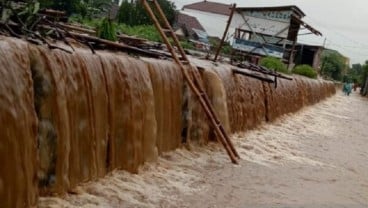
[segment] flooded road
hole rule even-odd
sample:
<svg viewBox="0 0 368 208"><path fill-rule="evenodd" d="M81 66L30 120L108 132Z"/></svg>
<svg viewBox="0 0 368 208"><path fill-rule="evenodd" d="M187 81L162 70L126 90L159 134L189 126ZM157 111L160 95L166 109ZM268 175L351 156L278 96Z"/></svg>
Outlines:
<svg viewBox="0 0 368 208"><path fill-rule="evenodd" d="M155 163L146 164L140 168L139 174L135 175L122 171L114 171L102 179L82 185L63 198L51 197L42 197L39 201L39 207L224 207L328 207L368 207L368 99L360 97L356 92L348 97L337 91L338 94L313 106L304 108L297 113L284 116L270 124L265 124L254 130L245 133L234 135L234 143L242 158L240 165L233 165L229 162L226 154L218 144L211 144L205 147L191 147L191 152L184 148L165 154Z"/></svg>

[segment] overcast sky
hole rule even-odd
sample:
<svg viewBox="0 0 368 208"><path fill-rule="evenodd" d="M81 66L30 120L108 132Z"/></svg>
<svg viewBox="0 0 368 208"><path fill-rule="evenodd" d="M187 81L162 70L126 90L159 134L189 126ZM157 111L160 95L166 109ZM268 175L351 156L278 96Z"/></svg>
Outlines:
<svg viewBox="0 0 368 208"><path fill-rule="evenodd" d="M315 45L323 45L324 39L327 38L326 47L338 50L342 54L350 58L351 64L356 63L364 63L368 58L368 0L210 0L214 2L220 2L229 4L234 3L241 7L273 6L292 5L298 6L307 16L302 19L315 28L323 33L323 37L317 37L313 35L300 36L297 41ZM183 5L195 2L204 1L202 0L171 0L176 4L177 9L181 9Z"/></svg>

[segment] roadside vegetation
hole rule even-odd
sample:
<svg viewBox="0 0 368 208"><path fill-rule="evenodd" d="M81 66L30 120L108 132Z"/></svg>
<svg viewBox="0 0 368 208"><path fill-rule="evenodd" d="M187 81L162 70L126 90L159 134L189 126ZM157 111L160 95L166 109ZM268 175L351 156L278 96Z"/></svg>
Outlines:
<svg viewBox="0 0 368 208"><path fill-rule="evenodd" d="M287 67L280 59L273 57L265 57L261 59L259 64L262 66L275 71L287 74L291 74L290 73L287 68Z"/></svg>
<svg viewBox="0 0 368 208"><path fill-rule="evenodd" d="M348 81L355 83L359 86L361 86L361 94L365 96L368 96L368 61L366 61L363 65L361 64L353 64L351 69L350 69L345 78Z"/></svg>
<svg viewBox="0 0 368 208"><path fill-rule="evenodd" d="M315 79L316 77L317 79L317 72L311 66L307 65L299 65L294 68L290 73L288 70L286 64L283 63L280 59L273 57L265 57L261 59L260 64L260 65L272 70L276 70L275 71L287 74L291 74L291 73L300 75Z"/></svg>
<svg viewBox="0 0 368 208"><path fill-rule="evenodd" d="M314 68L313 68L309 65L299 65L295 67L292 71L292 73L297 74L311 78L315 79L316 77L317 79L317 73Z"/></svg>
<svg viewBox="0 0 368 208"><path fill-rule="evenodd" d="M347 72L348 71L348 67L346 63L347 62L345 57L340 54L336 51L332 50L324 50L322 57L321 70L321 74L324 78L331 79L339 81L343 81L344 76Z"/></svg>

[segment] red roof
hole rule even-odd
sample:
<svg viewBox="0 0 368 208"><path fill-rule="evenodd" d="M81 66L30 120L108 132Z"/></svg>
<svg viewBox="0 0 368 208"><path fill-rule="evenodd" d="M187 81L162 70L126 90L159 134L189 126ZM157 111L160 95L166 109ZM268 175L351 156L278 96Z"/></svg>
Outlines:
<svg viewBox="0 0 368 208"><path fill-rule="evenodd" d="M184 27L189 30L193 29L197 29L200 30L205 31L205 30L198 20L195 17L181 13L178 13L177 19L177 23L179 27L185 26Z"/></svg>
<svg viewBox="0 0 368 208"><path fill-rule="evenodd" d="M214 2L210 2L205 0L204 1L190 4L183 6L183 9L190 9L197 10L205 12L213 13L218 14L229 16L231 12L231 4L226 4Z"/></svg>

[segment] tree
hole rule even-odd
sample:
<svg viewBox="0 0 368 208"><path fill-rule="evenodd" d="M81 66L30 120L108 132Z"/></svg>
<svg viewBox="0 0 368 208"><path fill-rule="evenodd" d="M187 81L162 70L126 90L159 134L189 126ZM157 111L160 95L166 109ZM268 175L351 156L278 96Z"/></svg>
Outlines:
<svg viewBox="0 0 368 208"><path fill-rule="evenodd" d="M54 3L54 1L52 0L40 0L38 1L43 9L44 8L52 7L52 6Z"/></svg>
<svg viewBox="0 0 368 208"><path fill-rule="evenodd" d="M331 78L335 80L342 80L344 73L345 75L344 71L347 67L345 63L345 58L340 54L336 51L335 51L328 50L323 52L322 59L321 73L323 76Z"/></svg>
<svg viewBox="0 0 368 208"><path fill-rule="evenodd" d="M71 14L77 12L79 7L80 7L81 1L79 0L65 0L61 1L53 1L52 8L59 10L65 11L69 14Z"/></svg>
<svg viewBox="0 0 368 208"><path fill-rule="evenodd" d="M361 94L365 96L368 94L368 62L367 60L364 66L362 66L361 85Z"/></svg>
<svg viewBox="0 0 368 208"><path fill-rule="evenodd" d="M118 19L119 23L123 23L131 26L140 25L148 25L152 24L152 22L146 11L140 1L133 0L129 1L127 0L123 0L119 10ZM158 0L158 2L171 25L175 20L175 12L176 8L175 4L167 0Z"/></svg>
<svg viewBox="0 0 368 208"><path fill-rule="evenodd" d="M358 63L359 64L354 64L353 63L352 68L349 68L345 77L346 79L342 81L352 81L354 83L362 84L363 67L362 65Z"/></svg>

